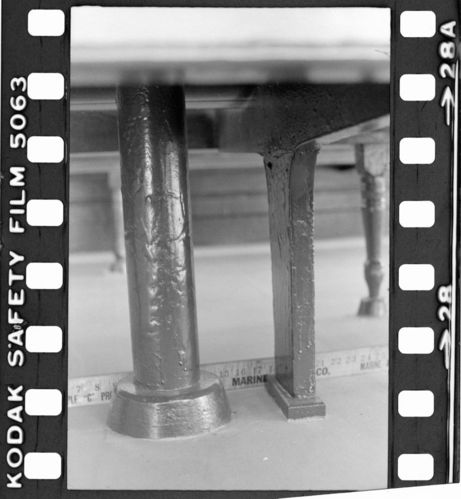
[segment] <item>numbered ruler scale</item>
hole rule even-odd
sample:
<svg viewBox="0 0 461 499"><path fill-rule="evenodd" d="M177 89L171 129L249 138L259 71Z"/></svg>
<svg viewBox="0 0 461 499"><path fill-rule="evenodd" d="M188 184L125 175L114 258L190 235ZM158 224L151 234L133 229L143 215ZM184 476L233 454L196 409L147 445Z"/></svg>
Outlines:
<svg viewBox="0 0 461 499"><path fill-rule="evenodd" d="M323 353L318 353L316 361L316 375L318 379L367 373L377 371L386 371L388 367L388 349L386 345L381 347L363 348L354 350ZM214 374L220 378L226 390L235 390L258 387L266 384L267 376L274 373L274 358L263 358L211 364L204 364L203 369ZM70 407L111 402L115 385L128 373L113 373L115 374L70 379L68 391L68 406Z"/></svg>

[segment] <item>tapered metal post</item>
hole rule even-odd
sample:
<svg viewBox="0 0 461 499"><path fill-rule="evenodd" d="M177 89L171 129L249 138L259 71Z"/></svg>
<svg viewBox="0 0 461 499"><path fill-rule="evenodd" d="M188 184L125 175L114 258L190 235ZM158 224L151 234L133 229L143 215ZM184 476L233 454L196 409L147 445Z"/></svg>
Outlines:
<svg viewBox="0 0 461 499"><path fill-rule="evenodd" d="M314 172L318 149L317 144L309 143L289 152L264 154L264 159L268 191L272 270L275 337L275 376L269 377L267 387L288 419L324 416L326 411L324 403L316 396L315 361L314 289L313 236L313 196Z"/></svg>
<svg viewBox="0 0 461 499"><path fill-rule="evenodd" d="M229 420L230 414L224 391L218 379L207 373L200 373L199 362L190 219L184 94L181 86L153 86L121 87L118 91L119 129L127 274L129 293L132 348L134 370L133 379L122 381L119 385L109 421L110 426L117 431L139 437L156 438L189 435L211 430L222 425Z"/></svg>

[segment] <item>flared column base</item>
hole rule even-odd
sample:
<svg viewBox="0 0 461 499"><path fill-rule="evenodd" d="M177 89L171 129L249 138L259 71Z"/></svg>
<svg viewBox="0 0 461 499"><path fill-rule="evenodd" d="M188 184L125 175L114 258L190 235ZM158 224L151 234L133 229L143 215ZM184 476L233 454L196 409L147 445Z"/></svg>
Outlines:
<svg viewBox="0 0 461 499"><path fill-rule="evenodd" d="M199 382L188 390L179 391L175 394L151 390L147 387L134 382L132 376L121 380L117 386L114 399L109 416L108 424L111 429L119 433L137 438L156 439L191 436L213 431L221 427L230 421L231 413L224 389L219 379L212 374L202 371Z"/></svg>
<svg viewBox="0 0 461 499"><path fill-rule="evenodd" d="M314 395L306 397L294 397L290 395L274 376L269 376L266 385L268 391L274 399L288 420L306 418L323 418L326 414L326 406L320 399L320 398Z"/></svg>

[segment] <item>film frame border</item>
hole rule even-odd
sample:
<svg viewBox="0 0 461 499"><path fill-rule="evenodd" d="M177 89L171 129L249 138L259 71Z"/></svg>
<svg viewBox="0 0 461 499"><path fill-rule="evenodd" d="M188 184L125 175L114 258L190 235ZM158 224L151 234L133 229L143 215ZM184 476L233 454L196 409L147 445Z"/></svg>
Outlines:
<svg viewBox="0 0 461 499"><path fill-rule="evenodd" d="M390 212L391 226L389 359L390 363L389 394L389 487L447 483L450 475L447 452L448 442L446 423L450 399L455 421L459 421L459 390L448 389L444 353L437 349L444 326L437 317L437 288L449 285L458 272L447 263L458 259L458 238L451 244L453 238L451 153L453 145L452 128L443 125L446 110L440 106L441 91L448 83L437 73L442 60L438 50L439 44L446 40L438 30L431 38L404 38L400 32L400 15L405 11L432 11L436 14L438 28L445 23L456 20L456 47L459 41L459 6L456 0L257 0L250 1L176 0L86 0L3 0L2 53L2 244L0 284L1 294L1 351L0 434L5 435L11 427L20 425L24 442L6 446L0 486L11 497L152 497L152 491L87 491L67 490L65 461L67 450L67 408L64 402L60 414L53 417L25 415L24 396L27 389L58 389L66 401L67 380L68 197L70 56L70 9L75 6L92 5L104 6L271 7L390 7L392 20L391 97L391 195ZM19 97L19 82L15 94L11 86L12 78L25 78L35 72L61 73L65 82L65 92L62 100L44 101L28 99L24 113L28 136L55 136L64 139L64 158L58 165L37 165L27 161L25 148L10 148L10 97ZM55 199L64 202L64 222L58 227L29 227L22 233L8 232L9 214L18 191L7 183L12 165L24 166L26 199ZM25 303L17 307L18 321L14 329L15 312L8 304L11 278L10 269L26 287L26 265L35 262L57 263L63 268L61 288L53 290L28 289ZM60 327L63 334L63 348L60 353L34 354L19 345L10 366L8 359L10 338L24 338L26 326L49 325ZM436 224L430 229L409 229L398 224L398 207L400 202L414 199L430 199L436 207ZM405 102L399 98L399 79L403 74L432 73L436 78L437 96L432 102ZM435 140L436 158L433 166L404 166L399 159L398 143L405 137L431 137ZM408 326L431 327L435 334L435 347L433 353L423 356L401 354L398 349L398 330ZM428 418L403 418L398 413L398 394L405 389L431 390L434 394L434 414ZM57 9L64 13L64 34L54 37L30 36L27 30L28 12L34 9ZM398 456L407 453L421 453L422 449L434 458L434 476L428 481L400 480L398 472ZM401 290L398 284L399 266L412 263L433 265L435 269L434 289L426 292ZM24 477L24 463L28 452L58 453L62 474L54 480L35 480ZM457 383L459 376L459 313L452 326L450 358L457 357L451 373ZM260 491L251 497L289 496L316 493L312 491ZM459 449L454 445L450 472L454 482L459 480ZM6 488L8 473L13 476L20 472L21 488ZM9 467L7 453L16 448L10 459L20 459L19 465ZM452 439L459 442L459 427L455 424ZM451 310L458 311L459 304L457 291ZM176 491L167 491L162 496L178 497ZM7 414L18 416L18 425ZM20 295L9 301L20 302Z"/></svg>

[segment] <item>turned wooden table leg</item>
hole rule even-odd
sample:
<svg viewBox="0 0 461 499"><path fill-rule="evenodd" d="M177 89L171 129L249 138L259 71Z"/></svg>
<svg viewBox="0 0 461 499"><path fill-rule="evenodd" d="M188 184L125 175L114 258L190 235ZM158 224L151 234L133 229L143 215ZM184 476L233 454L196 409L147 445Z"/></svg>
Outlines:
<svg viewBox="0 0 461 499"><path fill-rule="evenodd" d="M112 272L123 272L125 267L125 243L124 236L123 213L120 172L118 165L109 174L108 182L111 198L111 205L113 217L113 246L114 260L109 267Z"/></svg>
<svg viewBox="0 0 461 499"><path fill-rule="evenodd" d="M385 315L386 311L385 301L381 294L381 287L384 276L384 270L382 262L382 244L386 204L386 193L385 174L389 160L388 144L361 144L356 146L356 166L361 179L362 213L366 243L366 260L364 268L365 278L370 295L362 300L359 307L358 316L378 317Z"/></svg>
<svg viewBox="0 0 461 499"><path fill-rule="evenodd" d="M325 406L316 396L315 359L314 296L313 232L313 193L314 171L318 149L316 144L311 143L297 148L292 152L280 154L268 153L264 154L264 160L268 190L272 270L275 337L275 376L269 378L267 387L287 418L292 419L325 415Z"/></svg>
<svg viewBox="0 0 461 499"><path fill-rule="evenodd" d="M230 420L230 412L225 393L218 378L199 369L198 344L190 219L184 93L180 86L153 86L121 87L118 91L119 133L122 173L122 190L125 232L126 258L134 374L118 384L108 426L121 433L141 438L160 438L192 435L213 430Z"/></svg>

